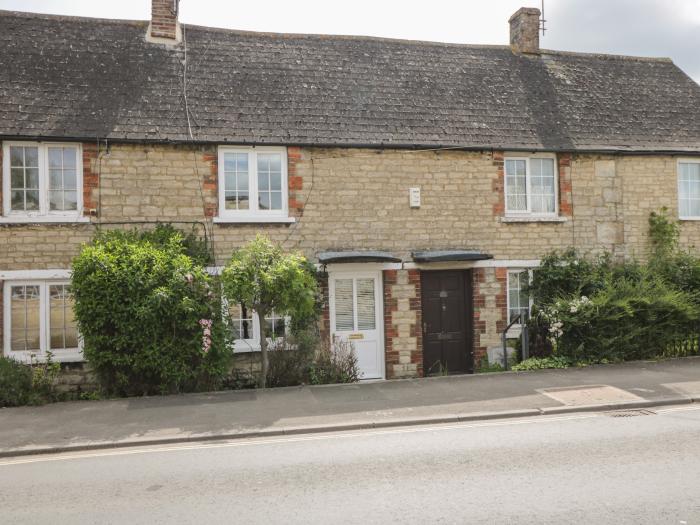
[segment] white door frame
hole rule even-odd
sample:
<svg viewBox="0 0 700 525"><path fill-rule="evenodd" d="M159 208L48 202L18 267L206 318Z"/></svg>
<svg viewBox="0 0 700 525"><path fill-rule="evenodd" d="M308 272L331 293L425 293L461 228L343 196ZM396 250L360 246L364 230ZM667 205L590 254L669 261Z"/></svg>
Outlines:
<svg viewBox="0 0 700 525"><path fill-rule="evenodd" d="M337 278L375 278L375 312L380 358L380 379L386 379L386 363L384 329L383 283L383 274L381 270L360 270L347 268L339 269L328 269L329 311L331 344L335 335L335 287L334 280ZM376 378L370 378L367 380L378 379Z"/></svg>

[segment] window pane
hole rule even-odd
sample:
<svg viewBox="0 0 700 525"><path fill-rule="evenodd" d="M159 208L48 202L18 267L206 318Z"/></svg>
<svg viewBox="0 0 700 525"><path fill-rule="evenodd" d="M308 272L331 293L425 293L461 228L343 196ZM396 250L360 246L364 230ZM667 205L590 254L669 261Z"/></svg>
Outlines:
<svg viewBox="0 0 700 525"><path fill-rule="evenodd" d="M77 330L73 315L73 300L70 290L70 286L65 284L49 285L49 301L50 317L49 321L50 345L50 349L55 350L77 348L78 344L77 337Z"/></svg>
<svg viewBox="0 0 700 525"><path fill-rule="evenodd" d="M48 153L49 167L50 169L55 168L61 169L63 167L63 163L62 148L49 148Z"/></svg>
<svg viewBox="0 0 700 525"><path fill-rule="evenodd" d="M49 169L49 187L53 189L61 189L63 185L63 174L62 170L58 169Z"/></svg>
<svg viewBox="0 0 700 525"><path fill-rule="evenodd" d="M555 210L555 190L554 159L530 159L531 171L531 211L534 213L553 213Z"/></svg>
<svg viewBox="0 0 700 525"><path fill-rule="evenodd" d="M26 205L25 210L29 211L39 210L39 190L33 191L26 191Z"/></svg>
<svg viewBox="0 0 700 525"><path fill-rule="evenodd" d="M15 146L10 146L10 162L12 167L24 167L24 148Z"/></svg>
<svg viewBox="0 0 700 525"><path fill-rule="evenodd" d="M237 209L237 194L234 192L225 191L225 205L226 209Z"/></svg>
<svg viewBox="0 0 700 525"><path fill-rule="evenodd" d="M376 327L374 287L374 279L357 279L356 285L357 287L357 306L358 330L374 330Z"/></svg>
<svg viewBox="0 0 700 525"><path fill-rule="evenodd" d="M229 306L229 311L231 322L233 339L236 340L249 339L253 339L253 323L252 314L244 305L237 304Z"/></svg>
<svg viewBox="0 0 700 525"><path fill-rule="evenodd" d="M508 211L527 211L527 191L526 164L524 160L506 160L505 164L506 178L506 196L507 194L506 205Z"/></svg>
<svg viewBox="0 0 700 525"><path fill-rule="evenodd" d="M40 351L40 293L39 286L35 285L20 285L11 287L10 324L11 351Z"/></svg>
<svg viewBox="0 0 700 525"><path fill-rule="evenodd" d="M78 149L73 147L64 147L63 150L63 166L64 170L70 169L71 170L75 170L77 167L77 161Z"/></svg>
<svg viewBox="0 0 700 525"><path fill-rule="evenodd" d="M49 191L49 202L50 210L54 211L63 209L63 191Z"/></svg>
<svg viewBox="0 0 700 525"><path fill-rule="evenodd" d="M695 217L700 216L700 163L679 163L679 215L685 217Z"/></svg>
<svg viewBox="0 0 700 525"><path fill-rule="evenodd" d="M225 209L236 210L249 209L248 200L249 181L248 164L248 153L226 153L224 156L224 177Z"/></svg>
<svg viewBox="0 0 700 525"><path fill-rule="evenodd" d="M18 190L12 190L11 193L11 210L25 210L24 199L24 191Z"/></svg>
<svg viewBox="0 0 700 525"><path fill-rule="evenodd" d="M271 209L276 210L281 210L282 208L282 193L280 192L271 192L270 201L270 205Z"/></svg>
<svg viewBox="0 0 700 525"><path fill-rule="evenodd" d="M512 321L520 314L527 315L529 312L529 296L525 290L529 277L527 271L510 271L508 274L508 292L509 314L508 323ZM523 317L519 322L523 323Z"/></svg>
<svg viewBox="0 0 700 525"><path fill-rule="evenodd" d="M334 303L335 311L335 331L352 331L354 327L353 296L353 279L335 279L335 299Z"/></svg>
<svg viewBox="0 0 700 525"><path fill-rule="evenodd" d="M24 168L11 168L11 188L16 189L22 189L25 187L24 178Z"/></svg>
<svg viewBox="0 0 700 525"><path fill-rule="evenodd" d="M63 176L63 188L67 190L77 190L77 182L76 171L73 169L64 169Z"/></svg>
<svg viewBox="0 0 700 525"><path fill-rule="evenodd" d="M238 196L238 209L245 210L249 209L249 193L246 191L239 191Z"/></svg>
<svg viewBox="0 0 700 525"><path fill-rule="evenodd" d="M28 167L38 168L39 163L38 162L38 147L23 147L24 150L25 166Z"/></svg>
<svg viewBox="0 0 700 525"><path fill-rule="evenodd" d="M237 179L237 188L239 192L243 191L247 192L249 188L249 178L247 174L244 175L240 173Z"/></svg>
<svg viewBox="0 0 700 525"><path fill-rule="evenodd" d="M270 174L270 189L272 190L281 191L282 189L282 182L281 173L279 172L274 172Z"/></svg>
<svg viewBox="0 0 700 525"><path fill-rule="evenodd" d="M265 319L267 334L268 339L274 339L278 337L284 337L286 333L286 322L284 317L280 317L273 313L272 316Z"/></svg>
<svg viewBox="0 0 700 525"><path fill-rule="evenodd" d="M26 168L25 173L25 184L28 189L39 189L39 172L38 168Z"/></svg>
<svg viewBox="0 0 700 525"><path fill-rule="evenodd" d="M77 198L78 196L76 191L65 191L64 194L64 211L71 210L77 210Z"/></svg>
<svg viewBox="0 0 700 525"><path fill-rule="evenodd" d="M237 188L237 176L235 172L228 173L228 171L225 175L225 191L230 191L235 192Z"/></svg>
<svg viewBox="0 0 700 525"><path fill-rule="evenodd" d="M266 172L263 173L259 172L258 175L258 189L262 191L266 191L270 189L269 178L269 174Z"/></svg>
<svg viewBox="0 0 700 525"><path fill-rule="evenodd" d="M259 197L259 209L263 210L267 210L270 209L270 194L267 192L260 192Z"/></svg>

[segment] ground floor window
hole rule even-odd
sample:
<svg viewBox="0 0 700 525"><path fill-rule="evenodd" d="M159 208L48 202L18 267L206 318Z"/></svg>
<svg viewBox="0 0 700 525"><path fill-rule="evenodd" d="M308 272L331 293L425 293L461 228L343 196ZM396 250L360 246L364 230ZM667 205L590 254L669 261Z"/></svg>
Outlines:
<svg viewBox="0 0 700 525"><path fill-rule="evenodd" d="M529 316L530 310L530 298L527 292L527 284L529 283L530 273L528 270L518 269L512 269L508 271L507 288L508 312L508 321L509 325L519 315L523 316L517 324L522 324L523 317Z"/></svg>
<svg viewBox="0 0 700 525"><path fill-rule="evenodd" d="M6 281L3 286L4 314L4 354L26 361L44 359L49 351L57 361L81 360L80 342L73 310L73 300L69 283L64 281Z"/></svg>
<svg viewBox="0 0 700 525"><path fill-rule="evenodd" d="M241 304L228 305L228 309L231 331L234 342L234 350L238 352L260 351L260 329L257 318L254 314L253 310ZM273 312L271 315L265 318L267 336L269 342L281 337L288 335L290 318L278 315Z"/></svg>

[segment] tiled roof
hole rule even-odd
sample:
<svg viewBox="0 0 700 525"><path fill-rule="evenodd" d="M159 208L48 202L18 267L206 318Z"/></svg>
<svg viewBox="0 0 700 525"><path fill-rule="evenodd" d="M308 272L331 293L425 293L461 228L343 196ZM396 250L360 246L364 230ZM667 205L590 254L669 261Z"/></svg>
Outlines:
<svg viewBox="0 0 700 525"><path fill-rule="evenodd" d="M0 136L151 141L188 141L191 135L198 142L359 146L448 147L511 149L582 150L700 151L700 87L669 60L544 51L538 56L515 55L508 47L474 46L356 37L268 34L185 26L186 68L184 43L173 48L145 41L147 23L0 12Z"/></svg>

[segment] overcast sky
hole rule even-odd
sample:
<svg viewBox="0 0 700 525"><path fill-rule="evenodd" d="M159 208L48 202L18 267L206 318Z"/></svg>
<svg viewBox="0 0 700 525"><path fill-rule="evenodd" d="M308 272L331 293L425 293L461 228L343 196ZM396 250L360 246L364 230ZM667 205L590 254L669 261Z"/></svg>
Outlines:
<svg viewBox="0 0 700 525"><path fill-rule="evenodd" d="M252 2L211 0L181 0L181 21L192 24L261 31L367 35L476 44L506 44L508 40L508 17L521 6L540 7L540 0L354 0L256 0ZM562 50L670 57L700 84L700 0L544 0L548 30L542 41L542 47ZM95 0L0 0L0 9L18 10L110 18L148 19L150 15L150 0L99 1Z"/></svg>

